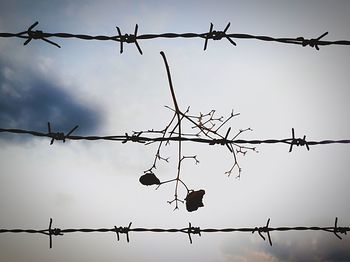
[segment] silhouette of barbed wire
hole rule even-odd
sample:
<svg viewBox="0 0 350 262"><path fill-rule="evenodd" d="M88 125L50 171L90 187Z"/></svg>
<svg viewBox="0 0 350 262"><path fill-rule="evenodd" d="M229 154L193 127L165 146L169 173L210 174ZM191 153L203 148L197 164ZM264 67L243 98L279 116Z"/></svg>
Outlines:
<svg viewBox="0 0 350 262"><path fill-rule="evenodd" d="M225 137L221 139L197 137L194 137L189 134L183 134L179 136L174 133L167 132L167 128L163 130L164 132L162 136L154 136L160 132L152 130L147 131L133 132L132 136L127 134L123 135L97 136L83 136L71 135L72 131L77 130L77 125L67 135L62 132L52 133L48 132L48 133L19 129L14 129L0 128L0 133L27 134L32 136L50 138L50 145L52 145L54 140L60 140L64 142L68 140L77 140L96 141L101 140L125 143L130 142L138 143L146 145L157 142L159 143L152 166L143 173L148 174L154 174L153 172L156 168L156 164L159 159L169 163L169 158L163 157L160 152L161 147L163 143L176 142L188 142L206 144L211 146L216 145L222 146L223 145L230 148L237 147L236 151L230 151L234 156L234 163L229 171L224 172L229 175L231 174L235 166L239 167L237 178L240 177L241 168L238 163L236 156L237 153L241 153L244 155L246 151L242 150L251 147L242 146L245 144L255 145L266 144L284 144L289 145L289 152L291 152L294 146L304 146L309 150L311 146L319 145L340 144L350 144L350 139L336 140L319 140L321 141L306 140L305 136L302 138L295 137L294 133L294 129L292 129L292 137L281 139L255 139L251 140L237 139L232 139ZM181 179L178 172L175 179L166 180L148 184L149 185L155 185L159 186L171 182L176 182L182 184L186 189L188 195L191 191L185 183ZM199 162L197 155L189 156L184 156L179 154L180 170L182 161L186 159L193 159L197 165ZM177 186L176 188L176 195L174 195L174 200L167 202L171 203L175 202L175 209L178 208L177 202L183 202L187 199L181 200L179 199L177 193ZM254 146L250 148L257 152ZM241 133L245 130L241 130L237 133ZM144 134L148 134L148 136L142 135ZM146 185L147 182L142 184Z"/></svg>
<svg viewBox="0 0 350 262"><path fill-rule="evenodd" d="M324 227L314 226L276 227L270 227L270 217L264 226L245 227L235 228L208 228L194 227L190 222L188 227L180 228L155 228L131 227L132 223L131 221L128 226L114 226L110 228L68 228L64 229L58 228L52 228L53 221L51 217L48 229L43 229L39 230L35 229L0 229L0 233L10 233L17 234L21 233L34 234L42 234L49 237L49 248L52 248L53 236L62 236L71 233L91 233L95 232L110 233L115 233L116 235L117 241L120 241L120 234L126 234L126 242L130 242L130 238L129 233L132 232L173 233L183 233L188 235L190 244L193 244L192 235L202 235L202 233L217 233L215 232L227 233L240 232L253 234L257 232L261 238L265 241L267 236L268 241L271 247L272 244L271 232L277 231L281 232L292 231L319 231L333 233L338 239L342 240L342 238L339 234L347 235L350 230L350 227L342 227L338 226L338 218L336 218L333 226Z"/></svg>
<svg viewBox="0 0 350 262"><path fill-rule="evenodd" d="M114 41L120 43L120 53L123 53L124 49L124 43L128 43L134 44L141 55L143 54L142 50L137 40L147 40L159 38L166 38L170 39L179 38L183 38L187 39L192 38L197 38L204 39L204 50L206 50L208 45L208 40L220 40L225 39L229 41L232 45L236 46L236 42L231 39L250 39L262 41L299 45L304 47L308 46L317 50L322 46L339 45L346 46L350 45L350 40L339 40L331 41L321 40L329 33L326 32L316 38L306 38L302 37L288 38L279 38L268 36L237 33L227 33L231 23L228 23L223 31L217 30L213 30L214 26L211 22L210 27L208 32L200 33L171 33L147 34L137 35L138 31L138 24L135 25L134 34L122 34L121 30L118 26L116 27L118 34L113 36L99 35L74 34L68 33L54 33L44 32L41 30L32 30L39 24L36 22L30 26L29 26L27 30L17 33L5 33L7 32L0 33L0 37L5 38L13 38L13 37L25 39L24 45L28 44L33 40L42 40L59 48L62 46L48 39L49 38L65 38L63 39L73 38L83 40Z"/></svg>
<svg viewBox="0 0 350 262"><path fill-rule="evenodd" d="M319 145L338 144L350 144L350 139L336 140L321 140L317 141L309 140L305 140L301 138L270 139L254 139L250 140L238 139L233 140L227 139L213 139L193 137L188 137L185 135L181 136L181 140L181 141L198 143L202 143L210 145L242 144L250 144L254 145L261 144L284 144L302 146L306 145L311 146ZM94 136L85 136L69 135L65 135L65 140L80 140L93 141L102 140L126 143L127 142L133 142L145 144L151 142L164 142L179 141L180 139L178 136L166 137L158 136L160 137L148 137L140 135L144 132L134 132L137 133L130 136L126 133L125 135ZM26 130L22 129L6 128L0 128L0 133L27 134L32 136L52 138L57 141L57 138L52 134L36 131ZM301 141L306 141L302 143Z"/></svg>

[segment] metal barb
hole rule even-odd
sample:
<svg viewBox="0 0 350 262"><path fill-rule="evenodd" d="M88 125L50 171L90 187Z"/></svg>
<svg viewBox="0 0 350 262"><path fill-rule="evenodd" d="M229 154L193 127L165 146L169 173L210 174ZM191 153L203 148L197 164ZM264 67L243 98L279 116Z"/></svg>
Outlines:
<svg viewBox="0 0 350 262"><path fill-rule="evenodd" d="M40 39L46 42L59 48L61 48L58 44L45 38L45 34L40 30L32 31L33 28L38 25L39 22L37 21L29 27L26 32L28 36L27 35L27 39L24 43L24 45L26 45L32 41L30 40L36 39L34 40Z"/></svg>
<svg viewBox="0 0 350 262"><path fill-rule="evenodd" d="M62 140L64 142L79 126L77 125L69 131L66 135L62 132L56 132L56 133L51 131L51 125L49 121L48 123L48 137L52 137L51 138L50 146L51 145L53 144L55 140Z"/></svg>
<svg viewBox="0 0 350 262"><path fill-rule="evenodd" d="M187 228L187 232L186 232L188 235L190 243L190 244L194 243L192 241L191 234L199 234L197 235L201 236L201 232L200 227L192 227L191 223L189 221L189 227Z"/></svg>
<svg viewBox="0 0 350 262"><path fill-rule="evenodd" d="M206 33L205 37L204 52L207 48L208 40L211 39L216 40L220 40L225 37L229 42L235 46L236 46L236 44L226 33L230 26L230 24L229 22L223 31L219 31L213 30L213 25L211 22L209 31L210 32Z"/></svg>
<svg viewBox="0 0 350 262"><path fill-rule="evenodd" d="M295 138L295 135L294 128L292 128L292 136L290 144L289 152L293 152L292 151L294 145L299 146L306 146L307 150L309 151L310 149L307 141L306 140L306 136L304 135L302 139L300 138Z"/></svg>
<svg viewBox="0 0 350 262"><path fill-rule="evenodd" d="M143 132L138 132L136 133L131 136L128 135L128 133L125 133L125 139L121 142L124 144L129 141L134 142L145 144L146 142L141 139L143 138L140 138L140 136L142 133Z"/></svg>
<svg viewBox="0 0 350 262"><path fill-rule="evenodd" d="M129 233L132 222L130 222L128 226L129 227L124 227L120 226L118 229L115 225L114 228L114 229L117 235L117 239L119 242L120 238L119 233L124 234L126 234L127 241L129 244Z"/></svg>
<svg viewBox="0 0 350 262"><path fill-rule="evenodd" d="M135 43L136 46L140 54L142 55L143 53L137 41L137 37L138 25L137 23L135 26L134 34L128 34L122 35L120 28L118 26L116 27L118 32L120 44L120 52L122 55L123 51L123 44L124 42L129 43Z"/></svg>
<svg viewBox="0 0 350 262"><path fill-rule="evenodd" d="M320 41L324 36L328 35L328 32L325 32L325 33L318 37L319 38L305 39L302 37L296 38L301 41L301 44L303 47L308 46L313 47L311 48L315 47L317 51L318 49L319 51L319 46L318 46Z"/></svg>
<svg viewBox="0 0 350 262"><path fill-rule="evenodd" d="M264 241L266 240L262 233L266 233L267 234L270 246L272 246L272 242L270 234L270 227L269 229L270 217L267 221L266 225L263 227L255 227L253 231L252 230L252 234L256 232L257 231L259 235Z"/></svg>
<svg viewBox="0 0 350 262"><path fill-rule="evenodd" d="M342 237L337 234L338 233L347 235L347 231L349 231L349 227L338 227L337 223L338 221L338 216L337 218L336 216L335 221L333 232L337 238L340 238L338 239L342 240Z"/></svg>
<svg viewBox="0 0 350 262"><path fill-rule="evenodd" d="M49 247L51 250L52 246L52 236L55 235L53 236L63 235L63 232L62 234L61 229L57 228L52 229L52 222L53 222L52 218L50 218L49 227L47 231L49 232L47 233L46 233L49 237Z"/></svg>

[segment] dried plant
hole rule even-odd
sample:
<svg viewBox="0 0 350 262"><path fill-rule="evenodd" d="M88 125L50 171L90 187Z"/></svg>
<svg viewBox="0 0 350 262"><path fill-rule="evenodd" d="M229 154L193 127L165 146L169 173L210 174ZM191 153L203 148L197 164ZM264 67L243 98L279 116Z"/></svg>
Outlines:
<svg viewBox="0 0 350 262"><path fill-rule="evenodd" d="M247 150L256 151L255 147L248 147L233 143L241 134L247 131L251 131L251 128L239 130L231 139L230 136L231 127L228 128L225 133L221 134L229 120L240 114L232 112L226 119L223 116L217 117L215 110L211 110L209 113L196 115L191 115L189 106L185 111L181 111L177 100L172 82L169 66L164 52L160 52L165 64L170 90L174 108L167 107L174 113L170 121L163 130L157 131L153 130L134 132L133 136L138 137L144 133L161 135L163 140L157 141L151 141L145 144L158 143L158 147L155 156L154 160L150 168L144 171L144 175L140 176L140 182L145 185L157 185L157 189L162 185L170 183L175 183L174 198L167 202L170 204L175 203L174 210L179 208L178 203L186 201L186 207L189 212L194 211L203 206L202 199L205 192L203 189L197 190L190 189L181 177L182 165L183 161L190 159L194 160L195 164L200 163L196 155L184 155L182 151L182 142L187 140L188 137L205 138L214 141L210 144L220 144L226 146L233 159L233 163L229 170L224 173L230 176L237 169L237 178L240 178L241 172L241 168L238 161L238 154L246 155ZM161 182L156 175L156 168L159 161L169 162L169 158L162 155L161 152L162 147L167 144L171 140L176 140L178 147L178 151L177 170L175 178ZM183 186L187 192L185 197L179 198L179 185ZM191 132L184 132L183 127L183 121L192 125Z"/></svg>

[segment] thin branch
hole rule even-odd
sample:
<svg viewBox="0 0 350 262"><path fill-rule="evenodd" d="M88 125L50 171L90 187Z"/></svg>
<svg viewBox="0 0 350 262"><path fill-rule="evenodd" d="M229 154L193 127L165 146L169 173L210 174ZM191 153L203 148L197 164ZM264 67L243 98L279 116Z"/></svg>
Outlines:
<svg viewBox="0 0 350 262"><path fill-rule="evenodd" d="M173 86L169 67L165 54L161 51L160 53L164 61L166 69L168 80L169 85L173 102L174 103L175 111L177 118L178 135L179 139L178 144L178 163L176 181L174 197L175 197L174 202L175 200L175 209L178 209L178 185L180 178L181 169L182 151L182 142L181 138L182 134L181 125L181 121L182 119L180 114L181 112L178 105L176 98L175 93Z"/></svg>

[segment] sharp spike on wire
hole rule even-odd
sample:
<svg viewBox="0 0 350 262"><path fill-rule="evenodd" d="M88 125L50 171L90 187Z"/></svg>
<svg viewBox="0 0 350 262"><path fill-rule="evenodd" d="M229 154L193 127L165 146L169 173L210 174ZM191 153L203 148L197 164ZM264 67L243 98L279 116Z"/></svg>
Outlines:
<svg viewBox="0 0 350 262"><path fill-rule="evenodd" d="M292 128L292 138L290 144L289 152L292 152L293 146L295 142L295 137L294 128Z"/></svg>
<svg viewBox="0 0 350 262"><path fill-rule="evenodd" d="M52 223L53 221L51 217L50 219L48 231L49 239L49 247L51 250L52 246Z"/></svg>
<svg viewBox="0 0 350 262"><path fill-rule="evenodd" d="M236 44L230 37L226 36L226 38L232 45L236 46Z"/></svg>
<svg viewBox="0 0 350 262"><path fill-rule="evenodd" d="M60 48L62 47L58 44L50 40L43 38L42 39L42 40L57 47Z"/></svg>
<svg viewBox="0 0 350 262"><path fill-rule="evenodd" d="M189 238L190 244L194 243L192 242L191 233L191 229L192 227L190 221L189 224L187 232Z"/></svg>
<svg viewBox="0 0 350 262"><path fill-rule="evenodd" d="M135 25L135 29L134 33L135 37L137 36L138 28L138 24Z"/></svg>
<svg viewBox="0 0 350 262"><path fill-rule="evenodd" d="M123 52L123 41L124 43L123 37L121 33L121 31L119 27L118 26L116 27L119 35L120 47L120 54L124 53Z"/></svg>
<svg viewBox="0 0 350 262"><path fill-rule="evenodd" d="M270 246L272 246L272 242L270 234L269 226L270 220L270 218L268 218L265 228L268 238Z"/></svg>
<svg viewBox="0 0 350 262"><path fill-rule="evenodd" d="M212 33L213 28L213 24L211 22L210 25L209 33L206 34L204 48L204 52L207 48L207 46L209 38Z"/></svg>
<svg viewBox="0 0 350 262"><path fill-rule="evenodd" d="M230 26L230 21L225 28L223 32L226 33Z"/></svg>
<svg viewBox="0 0 350 262"><path fill-rule="evenodd" d="M79 126L80 125L76 125L73 129L68 132L66 136L67 137L75 131Z"/></svg>
<svg viewBox="0 0 350 262"><path fill-rule="evenodd" d="M24 43L23 45L27 45L32 39L33 38L28 38Z"/></svg>
<svg viewBox="0 0 350 262"><path fill-rule="evenodd" d="M135 26L134 36L135 38L135 44L140 54L142 55L143 53L138 43L137 39L138 25L137 23Z"/></svg>
<svg viewBox="0 0 350 262"><path fill-rule="evenodd" d="M127 242L129 243L129 234L132 223L133 222L130 222L127 228L126 233Z"/></svg>
<svg viewBox="0 0 350 262"><path fill-rule="evenodd" d="M317 40L319 40L329 34L327 33L329 32L325 32L325 33L318 37Z"/></svg>
<svg viewBox="0 0 350 262"><path fill-rule="evenodd" d="M27 31L30 31L40 23L37 21L31 25L28 29Z"/></svg>

